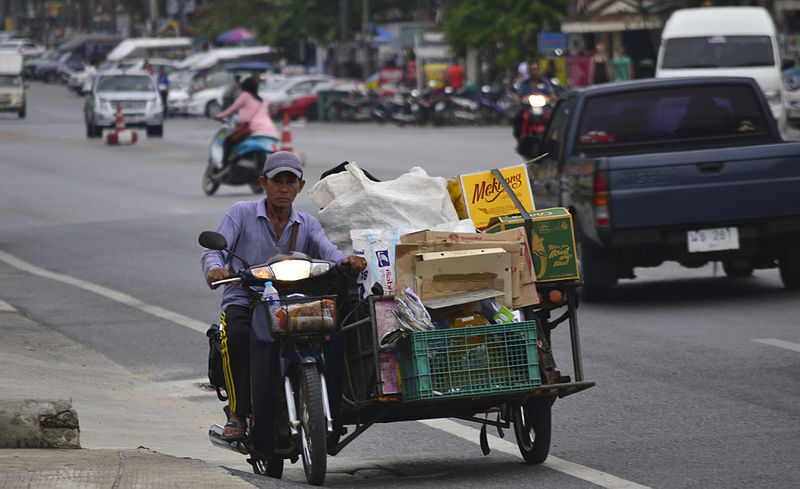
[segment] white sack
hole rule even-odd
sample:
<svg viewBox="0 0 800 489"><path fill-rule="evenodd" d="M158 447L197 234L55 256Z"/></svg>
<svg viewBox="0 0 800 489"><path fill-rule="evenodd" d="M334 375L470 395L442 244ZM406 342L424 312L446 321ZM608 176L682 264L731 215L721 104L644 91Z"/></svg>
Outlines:
<svg viewBox="0 0 800 489"><path fill-rule="evenodd" d="M353 254L363 256L367 262L367 268L358 275L357 282L360 300L370 293L372 286L376 282L380 283L386 295L394 295L396 286L395 269L395 246L398 241L399 234L397 228L391 229L363 229L350 231L353 249Z"/></svg>
<svg viewBox="0 0 800 489"><path fill-rule="evenodd" d="M445 178L429 176L422 168L416 168L392 181L376 182L370 181L356 164L350 163L345 166L347 171L328 176L315 184L308 194L312 201L321 208L318 218L331 242L347 254L352 248L350 229L398 229L401 234L417 230L427 229L440 224L455 222L459 220L447 190L447 182Z"/></svg>

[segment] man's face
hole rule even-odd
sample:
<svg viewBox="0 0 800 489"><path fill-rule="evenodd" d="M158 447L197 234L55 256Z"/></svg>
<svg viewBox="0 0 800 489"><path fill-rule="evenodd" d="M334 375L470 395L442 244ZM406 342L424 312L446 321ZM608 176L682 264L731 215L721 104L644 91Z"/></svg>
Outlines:
<svg viewBox="0 0 800 489"><path fill-rule="evenodd" d="M537 63L531 63L529 66L529 74L530 78L534 79L538 79L539 75L539 67Z"/></svg>
<svg viewBox="0 0 800 489"><path fill-rule="evenodd" d="M259 179L261 187L266 193L269 204L277 209L281 209L291 207L294 200L297 195L304 187L305 181L300 179L295 175L289 172L282 172L270 179L262 175Z"/></svg>

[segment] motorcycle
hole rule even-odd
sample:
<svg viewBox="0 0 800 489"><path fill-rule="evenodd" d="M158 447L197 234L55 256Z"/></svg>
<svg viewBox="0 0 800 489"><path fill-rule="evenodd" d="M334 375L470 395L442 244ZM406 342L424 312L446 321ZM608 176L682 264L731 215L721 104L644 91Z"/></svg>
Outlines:
<svg viewBox="0 0 800 489"><path fill-rule="evenodd" d="M376 94L370 94L363 96L359 96L352 94L346 97L338 98L334 98L328 101L326 109L327 119L332 122L360 122L369 121L384 122L389 119L389 115L383 102Z"/></svg>
<svg viewBox="0 0 800 489"><path fill-rule="evenodd" d="M250 343L251 401L252 409L248 421L247 435L244 441L230 441L223 438L224 427L217 424L210 426L209 437L213 445L246 455L256 474L281 478L285 459L295 462L301 457L307 481L313 485L323 484L326 475L328 446L338 442L338 432L334 436L334 413L329 399L340 398L340 387L329 384L327 373L330 365L337 360L327 358L326 352L336 327L337 295L315 295L341 289L341 280L349 280L344 273L349 267L323 260L313 259L296 251L287 255L277 255L265 263L251 266L243 260L244 267L229 278L211 283L212 288L235 282L250 292L254 303ZM217 232L205 231L199 237L200 245L206 248L230 252L225 238ZM258 293L252 288L263 286L270 281L279 293L269 297ZM277 355L265 355L265 346L271 343ZM272 379L265 378L264 371L273 372Z"/></svg>
<svg viewBox="0 0 800 489"><path fill-rule="evenodd" d="M507 108L511 106L510 95L504 91L494 91L488 86L483 86L480 93L477 97L477 101L480 105L479 109L479 123L489 125L503 124L507 119Z"/></svg>
<svg viewBox="0 0 800 489"><path fill-rule="evenodd" d="M554 102L553 96L540 92L536 92L524 97L522 107L513 121L513 133L517 143L516 151L527 161L539 155L532 154L533 148L532 142L536 140L541 140L546 128L551 115Z"/></svg>
<svg viewBox="0 0 800 489"><path fill-rule="evenodd" d="M235 117L218 130L212 139L209 148L209 158L202 180L203 191L208 195L213 195L221 184L234 185L248 185L254 194L262 191L258 179L268 155L278 151L279 140L273 137L254 133L234 145L228 157L230 161L225 165L223 161L225 139L233 132Z"/></svg>
<svg viewBox="0 0 800 489"><path fill-rule="evenodd" d="M475 124L478 120L478 113L480 105L477 101L463 95L456 93L453 88L448 86L444 90L434 104L434 123L438 125L464 125Z"/></svg>

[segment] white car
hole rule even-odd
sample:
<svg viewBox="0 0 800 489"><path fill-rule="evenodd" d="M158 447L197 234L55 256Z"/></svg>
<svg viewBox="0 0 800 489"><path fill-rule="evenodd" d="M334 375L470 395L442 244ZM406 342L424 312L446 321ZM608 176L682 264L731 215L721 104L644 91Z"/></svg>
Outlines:
<svg viewBox="0 0 800 489"><path fill-rule="evenodd" d="M787 122L794 127L800 127L800 71L793 68L784 71L784 100L786 108Z"/></svg>
<svg viewBox="0 0 800 489"><path fill-rule="evenodd" d="M142 127L146 128L148 136L162 136L164 111L160 95L153 77L145 71L140 70L134 71L108 70L99 73L92 90L91 96L87 97L85 108L85 117L87 137L101 137L103 128L113 128L116 122L117 112L118 106L123 114L126 127Z"/></svg>
<svg viewBox="0 0 800 489"><path fill-rule="evenodd" d="M260 96L271 106L287 105L292 99L301 95L311 93L316 85L325 82L330 82L334 78L328 75L297 75L283 78L269 79L262 82L258 91Z"/></svg>
<svg viewBox="0 0 800 489"><path fill-rule="evenodd" d="M193 83L192 92L187 102L187 113L190 115L202 115L212 118L222 110L223 104L223 95L228 84L233 80L235 75L247 76L247 73L243 72L230 71L222 69L195 76Z"/></svg>
<svg viewBox="0 0 800 489"><path fill-rule="evenodd" d="M189 101L192 93L192 82L195 72L188 70L176 70L169 74L170 84L167 100L167 112L169 116L180 115L189 115L188 108Z"/></svg>
<svg viewBox="0 0 800 489"><path fill-rule="evenodd" d="M30 40L24 39L10 39L0 44L0 49L6 49L10 50L15 49L22 54L25 58L41 56L46 50L46 48Z"/></svg>

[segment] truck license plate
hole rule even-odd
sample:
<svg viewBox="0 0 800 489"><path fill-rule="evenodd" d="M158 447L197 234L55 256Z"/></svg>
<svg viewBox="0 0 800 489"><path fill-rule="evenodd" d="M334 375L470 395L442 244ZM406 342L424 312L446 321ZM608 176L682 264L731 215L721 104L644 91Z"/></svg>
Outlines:
<svg viewBox="0 0 800 489"><path fill-rule="evenodd" d="M735 249L739 249L738 227L730 227L728 228L702 229L694 231L688 231L687 236L688 250L690 253L701 252L706 252Z"/></svg>

